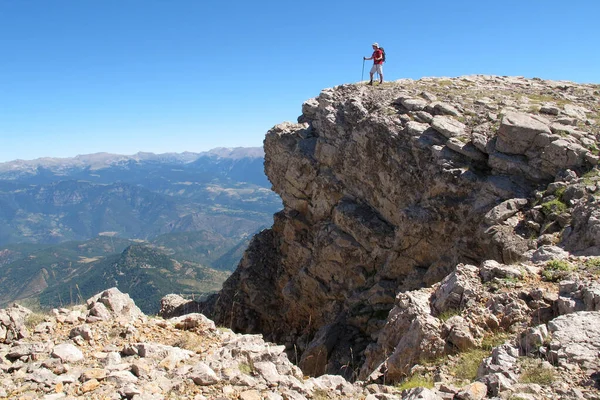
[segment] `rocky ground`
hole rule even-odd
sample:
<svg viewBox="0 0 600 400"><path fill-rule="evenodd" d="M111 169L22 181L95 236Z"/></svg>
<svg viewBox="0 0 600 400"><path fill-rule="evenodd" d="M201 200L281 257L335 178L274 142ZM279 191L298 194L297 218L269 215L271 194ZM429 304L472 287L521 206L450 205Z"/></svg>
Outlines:
<svg viewBox="0 0 600 400"><path fill-rule="evenodd" d="M94 296L85 305L53 310L51 314L38 314L17 305L0 311L0 398L21 399L63 399L82 398L105 399L362 399L535 399L561 398L600 399L600 286L596 275L600 273L600 258L573 256L549 247L548 252L560 253L560 258L509 266L489 260L479 267L461 264L441 282L431 287L399 294L376 343L367 350L371 374L360 381L349 382L341 376L325 375L315 378L308 378L288 360L284 347L264 341L261 336L236 334L226 328L217 328L212 321L197 312L168 319L145 316L128 296L113 288ZM163 313L168 313L184 300L174 294L163 299ZM559 262L568 267L559 270L561 276L547 279Z"/></svg>

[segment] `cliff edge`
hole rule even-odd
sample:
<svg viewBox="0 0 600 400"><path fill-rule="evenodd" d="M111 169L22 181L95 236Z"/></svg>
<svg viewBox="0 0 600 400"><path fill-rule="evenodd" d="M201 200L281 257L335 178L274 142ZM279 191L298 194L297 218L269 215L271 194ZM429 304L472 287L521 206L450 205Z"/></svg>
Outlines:
<svg viewBox="0 0 600 400"><path fill-rule="evenodd" d="M465 310L465 304L441 305L440 281L464 266L479 268L487 261L523 270L545 259L543 254L562 251L581 257L600 255L600 211L598 207L598 143L600 136L600 86L515 77L471 76L455 78L430 78L396 81L379 86L345 85L326 90L304 103L297 124L284 123L271 129L265 137L265 171L285 208L275 215L273 227L256 235L237 269L219 293L202 306L216 323L245 333L263 333L269 341L285 344L289 355L308 374L340 373L349 378L365 379L395 361L389 357L402 338L396 331L384 331L393 325L394 313L405 295L427 307L429 314L438 317L445 310ZM440 344L432 336L426 356L447 355L450 342L438 322L420 331L426 336L439 334ZM399 380L418 360L408 362L405 354L395 376ZM483 334L495 327L494 323L479 321ZM513 321L501 329L516 331ZM406 320L407 327L417 319L416 314ZM426 342L415 339L415 349Z"/></svg>

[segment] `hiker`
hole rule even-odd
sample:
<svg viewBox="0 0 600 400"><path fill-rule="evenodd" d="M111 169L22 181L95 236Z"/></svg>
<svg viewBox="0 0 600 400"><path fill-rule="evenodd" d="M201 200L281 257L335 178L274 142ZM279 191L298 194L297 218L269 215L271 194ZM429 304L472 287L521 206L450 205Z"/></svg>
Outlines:
<svg viewBox="0 0 600 400"><path fill-rule="evenodd" d="M373 43L372 46L374 51L370 58L363 57L364 60L374 60L374 64L370 71L370 78L369 85L373 85L373 77L376 71L380 78L380 86L383 82L383 75L382 68L384 60L382 51L379 47L378 43Z"/></svg>

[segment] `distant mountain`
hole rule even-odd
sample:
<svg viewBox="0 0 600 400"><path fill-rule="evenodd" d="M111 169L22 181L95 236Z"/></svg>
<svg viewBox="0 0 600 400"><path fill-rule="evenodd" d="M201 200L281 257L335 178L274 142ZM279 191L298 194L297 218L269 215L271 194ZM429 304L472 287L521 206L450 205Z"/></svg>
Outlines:
<svg viewBox="0 0 600 400"><path fill-rule="evenodd" d="M0 246L10 243L57 243L67 240L87 240L103 232L115 232L119 237L147 239L162 234L174 231L210 230L227 236L244 237L260 228L271 224L272 214L281 208L281 200L271 190L263 170L263 153L261 148L216 149L205 153L160 154L140 153L133 156L124 156L101 153L65 159L44 158L31 161L16 161L0 164Z"/></svg>
<svg viewBox="0 0 600 400"><path fill-rule="evenodd" d="M160 298L169 293L199 296L218 290L231 271L220 271L211 267L212 262L221 263L220 255L237 247L223 244L216 252L212 252L211 239L197 245L204 247L197 257L192 249L179 255L178 248L170 248L165 243L178 243L177 236L163 235L158 243L140 242L109 237L100 237L84 242L67 242L51 247L37 245L37 250L30 245L24 250L21 245L10 246L3 251L4 255L13 254L13 259L1 264L3 273L0 279L0 308L16 300L37 304L43 308L57 307L80 302L103 288L115 286L122 290L126 289L145 312L156 313L160 305ZM207 237L202 233L190 233L189 237ZM232 265L227 265L227 270L232 270Z"/></svg>
<svg viewBox="0 0 600 400"><path fill-rule="evenodd" d="M264 154L262 148L220 148L203 153L160 154L140 153L130 156L99 153L63 159L45 158L29 161L19 160L0 164L0 306L18 299L39 304L44 307L72 303L80 296L84 298L106 287L117 285L122 291L130 293L146 312L155 312L160 296L172 292L197 296L218 289L225 278L237 265L252 234L272 224L272 215L281 208L281 199L270 190L270 184L264 174Z"/></svg>

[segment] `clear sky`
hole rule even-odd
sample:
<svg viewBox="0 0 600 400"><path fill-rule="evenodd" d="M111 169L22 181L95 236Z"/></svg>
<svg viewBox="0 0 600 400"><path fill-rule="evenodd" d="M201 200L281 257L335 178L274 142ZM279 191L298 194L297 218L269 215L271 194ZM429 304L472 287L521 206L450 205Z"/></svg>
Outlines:
<svg viewBox="0 0 600 400"><path fill-rule="evenodd" d="M376 41L386 49L387 62L383 69L386 80L476 74L515 75L600 84L600 0L502 0L423 1L393 0L367 1L339 0L268 1L136 0L0 0L0 161L44 157L66 157L103 151L115 153L204 151L216 147L260 146L267 130L279 122L297 120L302 102L330 86L360 81L364 56L370 56L372 42Z"/></svg>

